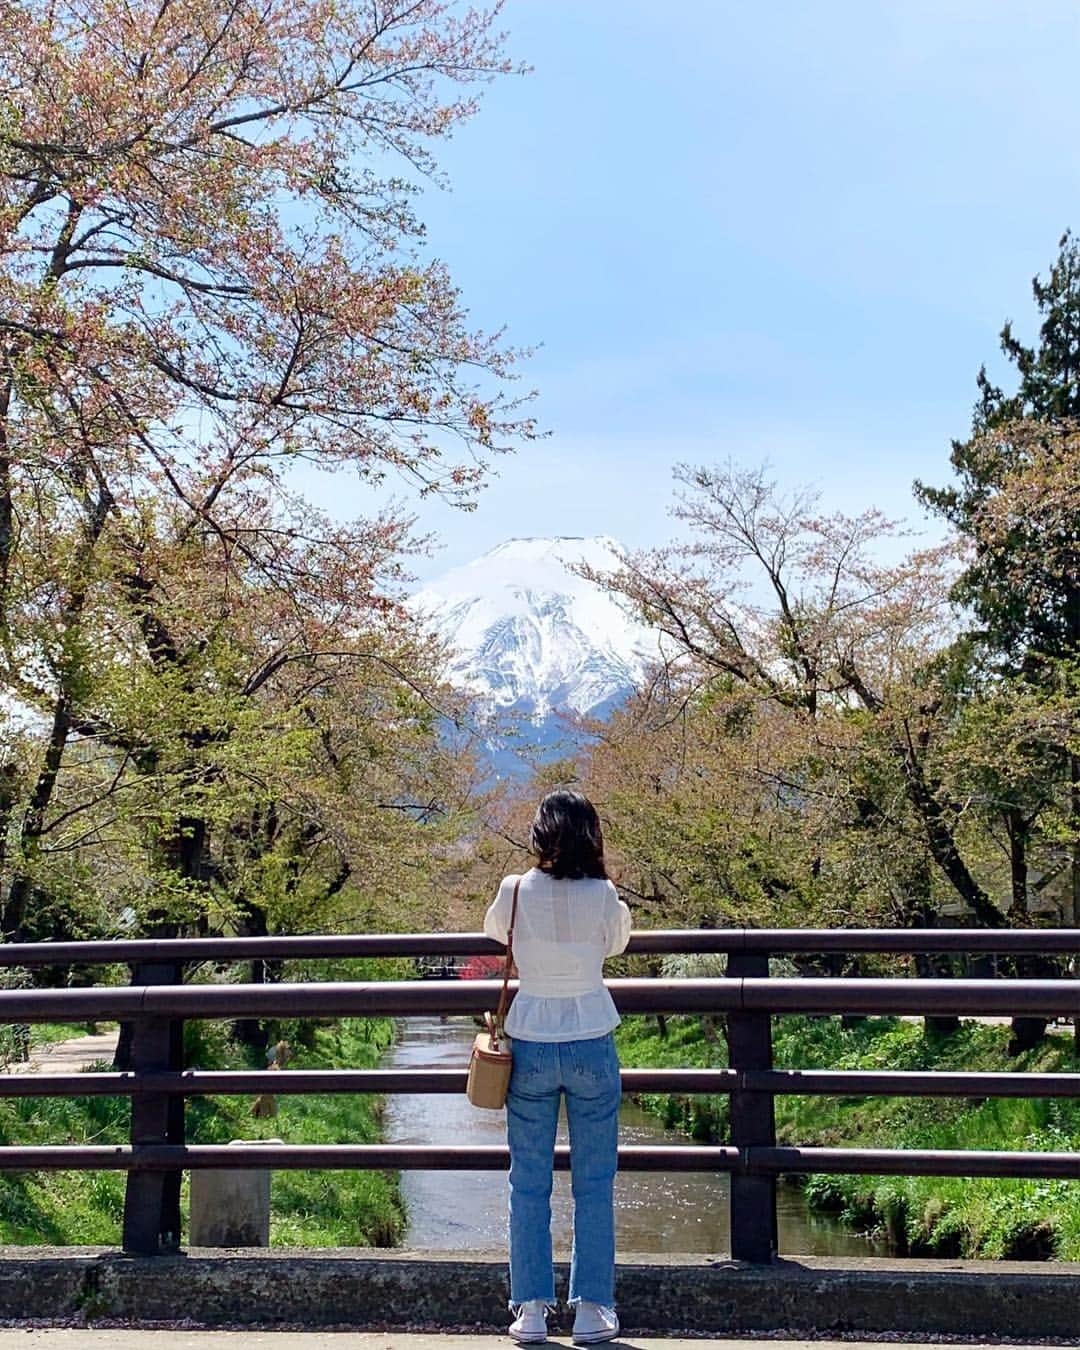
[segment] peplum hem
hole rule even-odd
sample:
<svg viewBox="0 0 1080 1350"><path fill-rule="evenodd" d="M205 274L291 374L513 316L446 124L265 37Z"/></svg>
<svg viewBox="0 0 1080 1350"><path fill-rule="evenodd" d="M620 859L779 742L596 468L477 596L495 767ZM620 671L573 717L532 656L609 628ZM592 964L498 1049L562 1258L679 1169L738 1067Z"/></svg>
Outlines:
<svg viewBox="0 0 1080 1350"><path fill-rule="evenodd" d="M535 995L520 991L516 995L506 1019L505 1032L512 1039L547 1042L588 1039L605 1035L615 1029L621 1020L608 990L602 986L585 993L562 997Z"/></svg>

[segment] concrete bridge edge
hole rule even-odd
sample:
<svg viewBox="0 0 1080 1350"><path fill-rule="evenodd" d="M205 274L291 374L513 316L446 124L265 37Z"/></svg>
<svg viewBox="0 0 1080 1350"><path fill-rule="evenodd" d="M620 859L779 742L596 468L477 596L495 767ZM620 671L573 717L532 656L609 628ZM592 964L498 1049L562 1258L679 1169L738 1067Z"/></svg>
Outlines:
<svg viewBox="0 0 1080 1350"><path fill-rule="evenodd" d="M126 1257L113 1249L0 1248L0 1321L161 1323L182 1321L186 1326L331 1329L434 1328L506 1328L506 1267L504 1257L357 1249L189 1250L151 1258ZM617 1300L624 1329L639 1332L846 1334L913 1333L1019 1340L1075 1337L1080 1296L1080 1264L805 1258L783 1260L770 1267L751 1267L722 1259L623 1255L618 1262ZM559 1270L559 1292L565 1296L567 1268Z"/></svg>

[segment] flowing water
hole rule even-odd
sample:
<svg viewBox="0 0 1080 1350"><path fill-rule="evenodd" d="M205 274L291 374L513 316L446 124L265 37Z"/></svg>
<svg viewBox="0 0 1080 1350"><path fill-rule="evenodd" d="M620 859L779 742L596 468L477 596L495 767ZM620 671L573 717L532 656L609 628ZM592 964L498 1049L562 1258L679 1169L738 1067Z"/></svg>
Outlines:
<svg viewBox="0 0 1080 1350"><path fill-rule="evenodd" d="M625 1173L617 1176L615 1191L617 1240L620 1250L644 1253L671 1252L722 1255L729 1253L728 1177L721 1173ZM402 1186L410 1220L404 1245L414 1249L502 1250L506 1244L507 1178L502 1172L403 1171ZM473 1108L463 1094L393 1094L388 1097L384 1124L387 1143L505 1145L505 1113ZM809 1213L799 1188L782 1184L778 1188L779 1243L782 1254L851 1255L884 1254L884 1248L830 1220ZM476 1029L470 1018L403 1021L385 1067L444 1069L465 1067ZM686 1145L687 1137L665 1130L658 1120L626 1099L621 1112L620 1143ZM572 1212L568 1173L556 1173L552 1199L553 1237L557 1254L569 1254ZM560 1119L558 1143L567 1143L565 1120Z"/></svg>

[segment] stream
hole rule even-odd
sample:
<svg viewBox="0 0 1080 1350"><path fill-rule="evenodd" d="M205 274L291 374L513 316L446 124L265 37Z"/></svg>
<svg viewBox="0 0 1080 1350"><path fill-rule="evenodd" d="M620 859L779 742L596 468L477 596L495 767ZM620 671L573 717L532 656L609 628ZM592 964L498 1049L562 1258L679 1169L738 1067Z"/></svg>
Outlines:
<svg viewBox="0 0 1080 1350"><path fill-rule="evenodd" d="M724 1173L625 1173L615 1178L616 1239L620 1250L637 1253L671 1252L722 1255L729 1253L728 1178ZM505 1173L405 1170L400 1177L409 1220L404 1246L419 1250L505 1250L508 1185ZM463 1094L392 1094L385 1099L384 1136L387 1143L505 1145L505 1113L473 1108ZM887 1255L887 1245L848 1230L832 1218L809 1212L800 1188L781 1182L778 1188L779 1251L786 1255ZM384 1065L396 1069L465 1068L476 1031L470 1018L404 1020ZM658 1119L625 1098L620 1117L620 1144L691 1144L685 1135L666 1130ZM572 1211L569 1174L556 1172L552 1198L553 1238L556 1253L565 1257L570 1251ZM565 1119L560 1119L558 1143L567 1143Z"/></svg>

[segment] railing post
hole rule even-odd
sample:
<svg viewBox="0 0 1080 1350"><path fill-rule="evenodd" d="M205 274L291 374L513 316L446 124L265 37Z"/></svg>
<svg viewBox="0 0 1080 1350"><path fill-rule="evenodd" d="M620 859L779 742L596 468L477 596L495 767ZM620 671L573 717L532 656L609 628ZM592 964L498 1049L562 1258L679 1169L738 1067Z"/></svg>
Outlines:
<svg viewBox="0 0 1080 1350"><path fill-rule="evenodd" d="M182 1170L174 1169L166 1171L130 1171L127 1177L123 1224L123 1250L135 1254L149 1255L179 1247L181 1235L180 1200ZM140 1146L185 1143L184 1100L182 1096L145 1092L132 1095L130 1139L136 1161ZM173 1018L141 1017L134 1020L131 1049L131 1069L136 1073L183 1070L183 1020ZM132 981L133 985L181 983L183 967L173 962L136 964Z"/></svg>
<svg viewBox="0 0 1080 1350"><path fill-rule="evenodd" d="M744 1155L740 1168L730 1175L730 1221L732 1258L761 1265L774 1261L777 1251L776 1175L749 1173ZM772 1068L771 1018L767 1012L734 1012L727 1015L729 1067L741 1072ZM731 1143L742 1151L755 1146L775 1145L774 1097L770 1092L752 1091L738 1085L730 1097ZM735 951L729 954L725 973L732 978L767 977L769 973L767 952Z"/></svg>

